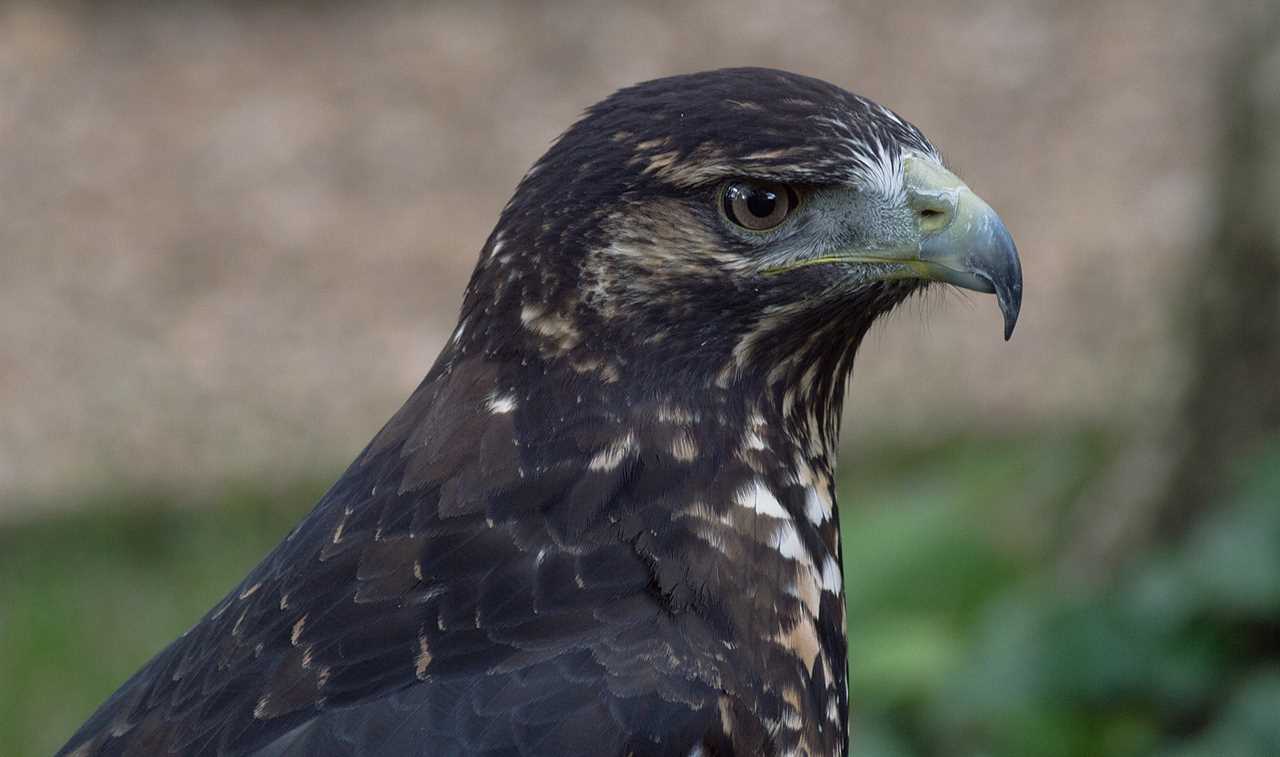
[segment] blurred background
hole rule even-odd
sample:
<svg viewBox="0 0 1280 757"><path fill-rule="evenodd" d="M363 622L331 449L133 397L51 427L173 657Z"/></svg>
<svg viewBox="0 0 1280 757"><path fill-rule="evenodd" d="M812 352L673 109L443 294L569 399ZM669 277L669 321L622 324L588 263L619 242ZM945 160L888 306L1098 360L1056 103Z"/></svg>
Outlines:
<svg viewBox="0 0 1280 757"><path fill-rule="evenodd" d="M841 469L856 754L879 756L1280 755L1280 9L1271 3L1137 0L1062 2L669 2L611 6L595 3L7 3L0 6L0 743L5 754L49 754L128 675L211 606L301 517L424 375L449 332L475 255L519 177L581 110L620 86L663 75L731 65L776 66L824 78L890 106L925 130L969 184L1002 213L1022 251L1027 293L1017 335L1005 345L992 300L942 292L893 314L865 343L849 402Z"/></svg>

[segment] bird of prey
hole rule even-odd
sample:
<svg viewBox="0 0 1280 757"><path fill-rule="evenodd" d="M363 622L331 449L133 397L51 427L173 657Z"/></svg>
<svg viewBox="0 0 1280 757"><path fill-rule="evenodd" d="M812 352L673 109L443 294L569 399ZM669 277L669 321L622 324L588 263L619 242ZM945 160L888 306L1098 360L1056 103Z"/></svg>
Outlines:
<svg viewBox="0 0 1280 757"><path fill-rule="evenodd" d="M921 131L885 107L819 80L776 70L729 69L659 79L621 90L589 109L524 176L480 254L451 337L422 383L310 513L237 587L116 691L63 747L62 755L186 755L655 756L838 755L848 752L845 620L839 531L833 483L843 391L860 343L875 319L934 281L996 295L1008 339L1021 305L1021 272L1015 246L997 214L951 172Z"/></svg>

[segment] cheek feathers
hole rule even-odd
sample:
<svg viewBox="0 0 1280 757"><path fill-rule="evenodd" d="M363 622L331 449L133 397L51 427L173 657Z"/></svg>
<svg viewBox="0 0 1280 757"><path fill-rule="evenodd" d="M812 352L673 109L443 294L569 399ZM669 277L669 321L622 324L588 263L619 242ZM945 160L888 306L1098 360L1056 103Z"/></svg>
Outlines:
<svg viewBox="0 0 1280 757"><path fill-rule="evenodd" d="M626 206L610 214L605 222L605 243L587 252L583 267L583 289L585 302L607 316L616 315L622 307L669 301L674 306L693 292L715 284L732 286L735 276L747 272L751 259L729 248L717 230L709 226L707 209L695 209L685 200L662 198Z"/></svg>

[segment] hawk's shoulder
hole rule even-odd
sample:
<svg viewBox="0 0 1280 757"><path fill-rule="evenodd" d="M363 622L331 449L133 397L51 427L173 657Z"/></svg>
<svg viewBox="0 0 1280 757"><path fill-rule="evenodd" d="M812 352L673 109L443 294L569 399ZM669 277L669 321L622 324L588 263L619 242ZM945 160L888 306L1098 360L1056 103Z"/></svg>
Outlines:
<svg viewBox="0 0 1280 757"><path fill-rule="evenodd" d="M660 515L645 504L679 481L652 460L647 467L629 420L604 406L567 403L521 415L521 406L557 400L502 392L502 372L480 361L444 361L297 528L228 596L121 688L71 740L70 754L528 754L685 754L701 744L727 754L726 725L746 712L741 703L717 690L711 675L690 675L691 670L715 668L719 630L707 619L673 612L656 569L647 521ZM556 417L553 430L536 419Z"/></svg>

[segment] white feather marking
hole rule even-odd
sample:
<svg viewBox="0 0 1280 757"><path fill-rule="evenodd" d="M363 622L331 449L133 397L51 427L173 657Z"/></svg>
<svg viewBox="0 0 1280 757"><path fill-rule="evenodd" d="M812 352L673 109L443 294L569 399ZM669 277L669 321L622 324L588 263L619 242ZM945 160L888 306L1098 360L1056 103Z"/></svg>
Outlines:
<svg viewBox="0 0 1280 757"><path fill-rule="evenodd" d="M787 522L778 528L773 537L773 547L784 557L798 561L810 561L809 555L803 544L797 531L791 523Z"/></svg>
<svg viewBox="0 0 1280 757"><path fill-rule="evenodd" d="M629 432L626 436L610 444L593 456L588 466L591 471L608 471L617 468L621 463L635 448L635 435Z"/></svg>
<svg viewBox="0 0 1280 757"><path fill-rule="evenodd" d="M825 559L823 564L821 581L823 590L837 594L842 590L842 576L840 567L834 559L829 554Z"/></svg>
<svg viewBox="0 0 1280 757"><path fill-rule="evenodd" d="M467 327L467 319L463 318L459 323L452 338L452 342L456 344L460 341Z"/></svg>
<svg viewBox="0 0 1280 757"><path fill-rule="evenodd" d="M523 324L527 325L533 321L541 317L546 310L544 306L536 304L524 304L521 310L521 320Z"/></svg>
<svg viewBox="0 0 1280 757"><path fill-rule="evenodd" d="M807 487L805 508L806 516L813 525L822 525L831 515L831 507L825 496L821 495L815 486Z"/></svg>
<svg viewBox="0 0 1280 757"><path fill-rule="evenodd" d="M757 478L746 488L740 491L736 499L738 505L755 511L760 514L779 519L789 520L791 516L768 488L763 481Z"/></svg>
<svg viewBox="0 0 1280 757"><path fill-rule="evenodd" d="M291 645L296 646L299 644L300 638L305 626L308 615L304 614L296 621L292 628L290 637Z"/></svg>
<svg viewBox="0 0 1280 757"><path fill-rule="evenodd" d="M488 398L486 403L489 410L492 414L504 414L512 412L517 406L517 402L514 395L501 395L494 392Z"/></svg>

